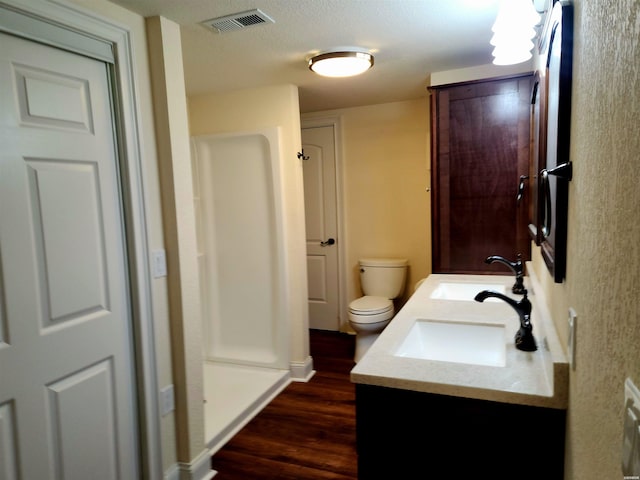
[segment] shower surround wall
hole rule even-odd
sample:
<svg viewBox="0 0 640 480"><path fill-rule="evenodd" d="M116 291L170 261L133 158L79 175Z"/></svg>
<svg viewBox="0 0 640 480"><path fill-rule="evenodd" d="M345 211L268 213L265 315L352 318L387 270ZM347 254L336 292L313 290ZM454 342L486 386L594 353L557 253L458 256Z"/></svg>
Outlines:
<svg viewBox="0 0 640 480"><path fill-rule="evenodd" d="M288 321L285 258L279 142L279 129L271 128L255 132L200 136L192 138L195 203L198 229L199 259L203 311L204 351L205 431L209 448L217 445L287 384L289 379Z"/></svg>
<svg viewBox="0 0 640 480"><path fill-rule="evenodd" d="M285 258L279 160L279 131L274 128L257 132L193 137L192 148L197 171L198 213L201 277L203 287L204 349L205 359L288 370Z"/></svg>
<svg viewBox="0 0 640 480"><path fill-rule="evenodd" d="M204 337L203 341L206 445L214 452L221 446L291 380L306 380L313 373L308 341L308 315L302 165L297 156L300 146L300 125L296 87L289 85L240 91L222 95L203 95L189 98L189 115L194 167L196 217L200 218L198 235L202 281Z"/></svg>

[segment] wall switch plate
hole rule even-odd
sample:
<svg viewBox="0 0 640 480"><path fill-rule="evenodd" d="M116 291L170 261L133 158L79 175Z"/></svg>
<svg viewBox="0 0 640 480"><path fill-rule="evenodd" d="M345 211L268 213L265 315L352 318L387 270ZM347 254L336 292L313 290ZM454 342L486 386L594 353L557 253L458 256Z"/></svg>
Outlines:
<svg viewBox="0 0 640 480"><path fill-rule="evenodd" d="M165 387L160 391L161 406L161 416L165 416L169 413L175 410L174 386L172 384Z"/></svg>
<svg viewBox="0 0 640 480"><path fill-rule="evenodd" d="M164 249L161 249L152 251L153 265L153 274L154 278L159 278L167 276L166 254Z"/></svg>
<svg viewBox="0 0 640 480"><path fill-rule="evenodd" d="M625 381L625 402L622 451L622 471L625 478L638 478L640 474L640 393L629 377Z"/></svg>
<svg viewBox="0 0 640 480"><path fill-rule="evenodd" d="M577 322L577 314L573 308L569 308L568 320L569 326L569 335L567 345L568 358L570 367L573 370L575 370L575 356L576 344Z"/></svg>

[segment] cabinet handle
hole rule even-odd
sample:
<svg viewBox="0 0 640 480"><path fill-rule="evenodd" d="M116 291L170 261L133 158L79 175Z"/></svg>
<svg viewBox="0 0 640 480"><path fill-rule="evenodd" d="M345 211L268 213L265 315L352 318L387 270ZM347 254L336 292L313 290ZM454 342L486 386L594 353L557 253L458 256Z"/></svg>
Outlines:
<svg viewBox="0 0 640 480"><path fill-rule="evenodd" d="M516 203L519 204L522 199L524 193L525 187L525 180L526 180L530 179L528 175L521 175L519 181L518 189L516 199Z"/></svg>
<svg viewBox="0 0 640 480"><path fill-rule="evenodd" d="M549 175L556 176L559 180L571 181L572 177L572 164L570 161L559 165L549 170L543 168L540 173L541 178L540 187L540 193L542 196L543 201L542 208L543 208L541 221L542 233L545 239L551 234L552 225L553 205L552 207L551 189L549 179Z"/></svg>
<svg viewBox="0 0 640 480"><path fill-rule="evenodd" d="M569 161L563 164L559 165L552 169L547 171L548 175L553 175L568 181L572 180L572 162Z"/></svg>
<svg viewBox="0 0 640 480"><path fill-rule="evenodd" d="M550 173L544 168L540 173L540 193L542 196L543 205L542 203L541 228L543 237L546 238L550 236L552 223L552 212L551 193L548 175Z"/></svg>

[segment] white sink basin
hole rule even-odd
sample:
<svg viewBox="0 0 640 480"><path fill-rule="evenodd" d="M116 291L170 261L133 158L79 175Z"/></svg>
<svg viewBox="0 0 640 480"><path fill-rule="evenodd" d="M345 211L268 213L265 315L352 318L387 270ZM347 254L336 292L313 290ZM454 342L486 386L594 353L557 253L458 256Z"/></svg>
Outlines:
<svg viewBox="0 0 640 480"><path fill-rule="evenodd" d="M506 362L506 348L505 329L503 325L484 324L452 321L417 319L407 335L394 355L400 357L406 357L469 364L505 367Z"/></svg>
<svg viewBox="0 0 640 480"><path fill-rule="evenodd" d="M486 283L488 284L474 283L441 282L434 290L429 298L436 299L462 301L474 301L476 294L483 290L492 290L504 294L506 290L504 285ZM486 300L495 302L500 300L494 298L490 298Z"/></svg>

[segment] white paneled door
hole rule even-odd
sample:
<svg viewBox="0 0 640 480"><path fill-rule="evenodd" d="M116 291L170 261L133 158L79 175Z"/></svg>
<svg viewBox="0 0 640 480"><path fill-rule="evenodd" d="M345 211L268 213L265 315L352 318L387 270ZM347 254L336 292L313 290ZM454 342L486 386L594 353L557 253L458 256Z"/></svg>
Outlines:
<svg viewBox="0 0 640 480"><path fill-rule="evenodd" d="M131 480L139 478L138 441L128 280L116 146L108 70L105 63L0 33L0 479Z"/></svg>
<svg viewBox="0 0 640 480"><path fill-rule="evenodd" d="M309 328L336 331L340 329L339 308L339 287L337 221L336 172L334 126L302 128L302 141L303 151L307 159L303 161L304 190L307 245L307 261L309 304Z"/></svg>

